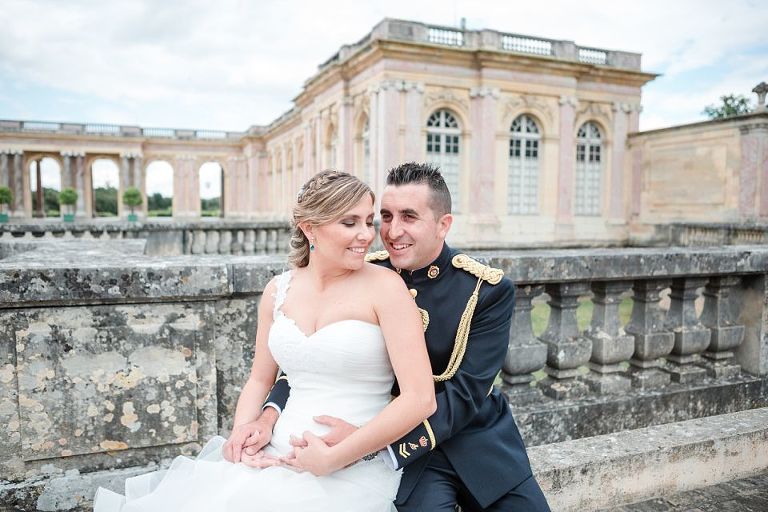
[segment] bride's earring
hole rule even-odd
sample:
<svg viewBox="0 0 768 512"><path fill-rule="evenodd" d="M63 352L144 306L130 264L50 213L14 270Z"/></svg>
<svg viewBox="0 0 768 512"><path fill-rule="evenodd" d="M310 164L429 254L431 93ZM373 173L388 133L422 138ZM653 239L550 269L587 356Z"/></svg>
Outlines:
<svg viewBox="0 0 768 512"><path fill-rule="evenodd" d="M315 250L314 240L315 242L314 236L310 241L309 249L311 253L313 251Z"/></svg>

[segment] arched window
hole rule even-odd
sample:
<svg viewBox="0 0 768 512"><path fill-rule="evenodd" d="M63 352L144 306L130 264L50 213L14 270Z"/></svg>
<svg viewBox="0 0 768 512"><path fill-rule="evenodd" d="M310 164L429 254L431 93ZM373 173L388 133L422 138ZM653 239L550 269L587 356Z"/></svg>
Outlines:
<svg viewBox="0 0 768 512"><path fill-rule="evenodd" d="M224 197L223 196L223 184L224 176L222 166L217 162L212 161L202 164L199 170L200 186L201 216L206 217L218 217L223 216Z"/></svg>
<svg viewBox="0 0 768 512"><path fill-rule="evenodd" d="M97 158L91 165L92 199L92 211L94 217L113 217L118 215L118 195L120 175L117 165L113 160L106 158Z"/></svg>
<svg viewBox="0 0 768 512"><path fill-rule="evenodd" d="M61 172L61 168L57 160L47 156L31 161L29 168L33 215L36 217L58 217L60 214L60 207L58 195L62 188L61 184L62 180Z"/></svg>
<svg viewBox="0 0 768 512"><path fill-rule="evenodd" d="M173 214L173 202L174 170L170 163L166 161L154 161L147 166L146 173L146 188L148 217L171 217Z"/></svg>
<svg viewBox="0 0 768 512"><path fill-rule="evenodd" d="M602 135L597 125L592 122L587 122L579 128L577 135L575 181L575 192L574 211L575 215L593 216L600 215L600 197L602 166Z"/></svg>
<svg viewBox="0 0 768 512"><path fill-rule="evenodd" d="M427 160L439 167L451 194L454 213L458 212L460 203L459 187L460 165L460 144L461 130L457 118L449 110L441 109L432 114L427 121Z"/></svg>
<svg viewBox="0 0 768 512"><path fill-rule="evenodd" d="M519 116L512 122L510 131L509 158L508 205L509 213L513 215L535 214L538 209L539 156L541 135L539 127L533 118L524 114Z"/></svg>

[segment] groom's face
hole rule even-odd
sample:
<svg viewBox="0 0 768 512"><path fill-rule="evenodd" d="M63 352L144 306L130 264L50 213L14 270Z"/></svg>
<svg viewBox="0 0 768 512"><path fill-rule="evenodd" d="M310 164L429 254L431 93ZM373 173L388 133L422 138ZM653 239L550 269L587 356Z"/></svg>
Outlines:
<svg viewBox="0 0 768 512"><path fill-rule="evenodd" d="M389 253L391 263L397 268L408 270L415 270L425 267L435 260L440 253L452 220L451 214L439 215L432 209L431 192L427 184L407 184L398 186L389 185L384 189L381 201L381 237L384 247Z"/></svg>

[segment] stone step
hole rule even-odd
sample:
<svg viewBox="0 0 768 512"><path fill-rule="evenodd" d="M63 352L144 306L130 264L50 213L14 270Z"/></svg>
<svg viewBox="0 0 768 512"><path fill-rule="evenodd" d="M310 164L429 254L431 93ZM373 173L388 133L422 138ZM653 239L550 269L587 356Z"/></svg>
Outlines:
<svg viewBox="0 0 768 512"><path fill-rule="evenodd" d="M535 474L554 512L585 511L614 507L753 476L768 469L768 407L762 408L544 445L529 448L529 454Z"/></svg>

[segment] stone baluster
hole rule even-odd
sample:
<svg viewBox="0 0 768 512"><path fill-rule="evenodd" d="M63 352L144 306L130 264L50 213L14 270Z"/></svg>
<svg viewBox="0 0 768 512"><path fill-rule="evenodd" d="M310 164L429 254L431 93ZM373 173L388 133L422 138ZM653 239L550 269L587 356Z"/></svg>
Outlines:
<svg viewBox="0 0 768 512"><path fill-rule="evenodd" d="M257 229L256 235L255 254L262 254L266 253L267 247L267 230L263 228Z"/></svg>
<svg viewBox="0 0 768 512"><path fill-rule="evenodd" d="M207 240L207 232L201 229L197 229L192 233L194 233L192 245L192 249L191 254L203 254L206 252Z"/></svg>
<svg viewBox="0 0 768 512"><path fill-rule="evenodd" d="M216 231L219 237L218 249L217 250L218 254L230 254L232 242L232 232L227 229L221 229Z"/></svg>
<svg viewBox="0 0 768 512"><path fill-rule="evenodd" d="M666 359L671 362L667 369L675 382L687 383L699 381L706 376L706 371L698 365L692 364L700 361L700 354L710 345L711 331L700 322L695 309L695 301L697 297L697 289L707 284L708 278L704 277L691 278L687 277L673 280L670 296L671 302L669 312L666 319L666 328L674 333L674 345L671 353Z"/></svg>
<svg viewBox="0 0 768 512"><path fill-rule="evenodd" d="M243 251L245 255L250 255L254 254L255 248L255 230L251 229L247 229L244 233Z"/></svg>
<svg viewBox="0 0 768 512"><path fill-rule="evenodd" d="M219 232L213 229L208 229L210 230L205 230L206 237L205 252L207 254L217 254L219 250Z"/></svg>
<svg viewBox="0 0 768 512"><path fill-rule="evenodd" d="M278 246L278 229L269 229L268 232L267 244L266 251L269 253L273 253L277 252Z"/></svg>
<svg viewBox="0 0 768 512"><path fill-rule="evenodd" d="M241 255L243 252L243 246L244 234L243 230L237 229L232 229L232 238L230 250L230 254L237 255Z"/></svg>
<svg viewBox="0 0 768 512"><path fill-rule="evenodd" d="M550 297L549 303L551 310L548 325L540 340L547 345L547 365L544 369L549 377L541 383L542 390L546 395L557 399L583 396L588 392L588 388L584 382L575 378L581 374L578 368L588 362L592 351L592 341L582 335L578 328L576 314L579 297L586 294L589 289L587 282L578 282L574 283L559 283L547 284L545 288Z"/></svg>
<svg viewBox="0 0 768 512"><path fill-rule="evenodd" d="M543 286L526 285L517 287L515 305L510 333L510 341L501 376L505 384L504 390L512 403L517 404L526 403L541 396L541 392L538 388L530 386L533 379L532 373L540 369L545 365L547 356L547 347L538 340L533 333L531 317L532 305L532 300L542 292Z"/></svg>
<svg viewBox="0 0 768 512"><path fill-rule="evenodd" d="M634 338L634 353L630 363L632 367L631 377L633 386L642 389L651 389L668 385L670 378L669 374L661 369L663 362L662 358L668 355L674 344L674 334L666 331L664 325L664 313L659 306L660 292L669 286L669 281L661 280L636 280L633 285L633 308L630 321L625 330Z"/></svg>
<svg viewBox="0 0 768 512"><path fill-rule="evenodd" d="M733 350L743 342L745 329L743 325L737 325L734 319L734 312L730 290L741 281L736 275L712 277L706 286L703 294L705 298L704 307L701 317L701 323L711 331L710 343L703 356L709 360L701 364L712 378L726 378L740 375L741 366L732 362L734 354Z"/></svg>
<svg viewBox="0 0 768 512"><path fill-rule="evenodd" d="M192 249L194 241L194 231L189 229L184 229L182 233L183 246L182 250L182 254L192 254Z"/></svg>
<svg viewBox="0 0 768 512"><path fill-rule="evenodd" d="M287 229L282 229L282 228L278 230L278 246L277 248L279 252L286 252L290 251L290 247L291 231Z"/></svg>
<svg viewBox="0 0 768 512"><path fill-rule="evenodd" d="M619 375L623 370L619 363L626 361L631 357L634 351L634 338L626 333L621 326L619 315L619 307L621 300L621 295L631 287L632 283L628 281L611 281L592 283L593 299L594 307L591 326L585 335L592 340L592 353L589 366L592 371L585 381L593 391L601 393L622 393L628 391L631 387L631 381L624 375Z"/></svg>

